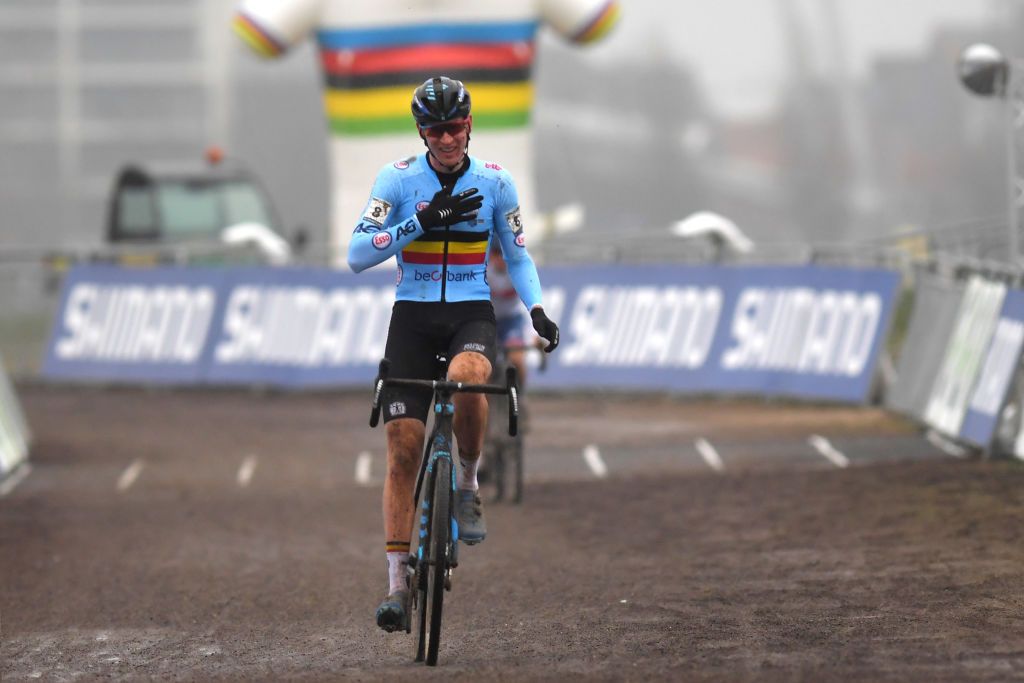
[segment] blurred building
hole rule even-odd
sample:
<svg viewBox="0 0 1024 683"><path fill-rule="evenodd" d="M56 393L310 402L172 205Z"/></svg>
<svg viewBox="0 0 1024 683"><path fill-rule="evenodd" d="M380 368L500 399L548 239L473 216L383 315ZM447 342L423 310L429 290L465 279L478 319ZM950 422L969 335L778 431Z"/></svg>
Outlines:
<svg viewBox="0 0 1024 683"><path fill-rule="evenodd" d="M929 230L1005 214L1007 188L1003 108L994 102L986 102L970 95L960 84L954 67L963 48L981 39L979 32L947 29L936 34L927 53L919 57L891 57L878 61L866 86L872 138L876 147L884 152L877 169L885 210L883 217L886 225Z"/></svg>
<svg viewBox="0 0 1024 683"><path fill-rule="evenodd" d="M1024 7L1007 5L1003 26L939 32L927 52L880 58L867 77L840 92L832 79L796 66L779 95L778 110L758 120L728 120L711 111L691 69L650 46L642 46L643 62L609 64L548 40L538 48L534 137L539 210L548 212L570 202L586 208L586 241L591 244L659 243L671 223L697 210L714 210L731 218L758 243L839 242L882 237L905 228L931 229L988 216L1005 216L1007 183L1003 106L968 95L957 81L954 66L959 51L972 41L989 40L1013 55L1024 55ZM255 169L269 188L289 229L304 224L315 243L327 241L330 188L318 56L311 42L271 64L249 55L229 29L235 0L0 0L0 245L95 245L102 239L106 196L118 168L127 161L194 161L214 142ZM852 159L844 122L843 91L860 108L870 159ZM875 207L867 214L848 189L862 180L866 168L877 194ZM794 48L793 65L808 58ZM629 84L630 96L610 84ZM372 177L357 181L368 190Z"/></svg>
<svg viewBox="0 0 1024 683"><path fill-rule="evenodd" d="M102 232L103 203L115 170L127 161L196 159L207 143L226 139L230 94L227 83L223 2L215 0L5 0L0 6L0 178L0 222L5 245L83 244L97 242Z"/></svg>
<svg viewBox="0 0 1024 683"><path fill-rule="evenodd" d="M640 66L633 64L603 65L600 69L586 66L586 56L566 50L552 50L545 54L545 68L538 78L537 137L539 204L547 212L567 203L580 202L586 207L586 235L568 235L557 240L565 242L582 239L592 244L625 245L667 239L670 224L696 210L706 208L707 194L698 158L712 125L702 96L689 69L667 59Z"/></svg>

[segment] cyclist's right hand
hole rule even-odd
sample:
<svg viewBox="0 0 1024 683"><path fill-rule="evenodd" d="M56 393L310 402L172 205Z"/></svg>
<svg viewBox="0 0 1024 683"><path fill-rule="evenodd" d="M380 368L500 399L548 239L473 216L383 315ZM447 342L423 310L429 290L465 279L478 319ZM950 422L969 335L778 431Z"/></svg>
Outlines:
<svg viewBox="0 0 1024 683"><path fill-rule="evenodd" d="M450 188L440 190L436 193L428 205L416 214L423 229L427 230L444 225L451 225L475 218L483 202L483 197L476 188L467 189L453 196Z"/></svg>

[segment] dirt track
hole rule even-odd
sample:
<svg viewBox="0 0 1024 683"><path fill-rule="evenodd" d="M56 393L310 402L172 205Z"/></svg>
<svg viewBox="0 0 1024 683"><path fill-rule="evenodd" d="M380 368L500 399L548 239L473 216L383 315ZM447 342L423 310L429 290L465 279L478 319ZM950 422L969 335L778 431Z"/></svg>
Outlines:
<svg viewBox="0 0 1024 683"><path fill-rule="evenodd" d="M526 504L488 507L490 538L480 547L465 549L448 600L440 666L432 671L411 662L413 638L379 633L371 617L385 586L378 485L382 434L366 427L365 395L256 395L243 392L148 392L22 387L21 398L37 437L29 477L0 502L2 662L4 680L156 679L161 680L624 680L1024 680L1024 469L1019 464L963 461L941 455L917 437L912 427L879 412L721 401L681 402L662 398L591 401L536 396ZM849 455L852 466L841 470L807 449L806 436L826 435ZM581 443L600 443L612 475L598 481L578 459ZM725 472L709 469L692 448L696 435L717 444ZM376 454L369 486L354 481L355 461L365 450ZM239 465L256 463L245 486Z"/></svg>

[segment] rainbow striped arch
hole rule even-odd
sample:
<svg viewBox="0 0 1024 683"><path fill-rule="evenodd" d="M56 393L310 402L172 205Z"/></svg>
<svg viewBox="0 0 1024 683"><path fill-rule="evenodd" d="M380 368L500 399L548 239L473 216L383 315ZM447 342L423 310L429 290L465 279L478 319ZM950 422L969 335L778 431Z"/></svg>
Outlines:
<svg viewBox="0 0 1024 683"><path fill-rule="evenodd" d="M463 81L472 96L475 128L514 128L527 126L533 101L532 73L535 35L539 25L536 21L485 23L451 23L353 30L321 30L318 35L325 85L325 107L331 128L336 134L354 136L386 134L409 131L411 127L410 101L413 90L428 78L441 74Z"/></svg>
<svg viewBox="0 0 1024 683"><path fill-rule="evenodd" d="M472 95L474 124L477 129L526 129L534 99L532 80L536 34L543 20L533 16L518 19L472 20L445 19L429 23L368 26L362 23L359 28L323 27L316 31L324 82L325 112L333 134L345 137L383 136L411 131L410 99L413 90L426 79L442 74L463 81ZM557 21L560 25L586 18L572 34L562 33L575 43L589 43L602 39L619 19L620 11L618 0L571 0L558 11L565 12ZM275 57L286 51L290 39L262 24L256 16L240 9L233 22L234 31L256 52L266 57ZM282 13L273 20L282 32L286 26L302 31L289 23L298 17ZM590 17L580 15L595 4L599 4ZM372 12L369 4L359 11Z"/></svg>
<svg viewBox="0 0 1024 683"><path fill-rule="evenodd" d="M602 9L599 14L578 33L573 38L573 42L584 43L588 43L596 41L604 37L618 21L620 14L620 8L617 2L609 2Z"/></svg>
<svg viewBox="0 0 1024 683"><path fill-rule="evenodd" d="M252 19L240 11L235 15L232 25L234 32L259 55L268 58L278 57L285 52L285 42L278 39Z"/></svg>

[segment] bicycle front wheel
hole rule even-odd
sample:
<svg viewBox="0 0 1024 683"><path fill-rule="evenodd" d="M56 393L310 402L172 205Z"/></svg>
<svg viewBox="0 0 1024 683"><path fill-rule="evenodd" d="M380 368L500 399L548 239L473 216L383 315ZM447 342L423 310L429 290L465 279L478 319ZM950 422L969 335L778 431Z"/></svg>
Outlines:
<svg viewBox="0 0 1024 683"><path fill-rule="evenodd" d="M431 521L434 502L435 480L435 472L423 470L417 483L418 517L419 538L417 549L418 560L414 577L415 602L417 614L417 642L415 662L424 662L426 652L428 599L431 550ZM429 462L432 450L432 436L428 442L423 458L424 463Z"/></svg>
<svg viewBox="0 0 1024 683"><path fill-rule="evenodd" d="M433 504L431 524L431 536L429 544L430 561L427 566L428 574L427 578L428 588L425 602L429 612L429 633L426 656L426 665L436 666L441 636L443 603L449 559L449 549L451 538L451 509L452 489L451 460L441 457L434 462L433 493Z"/></svg>

